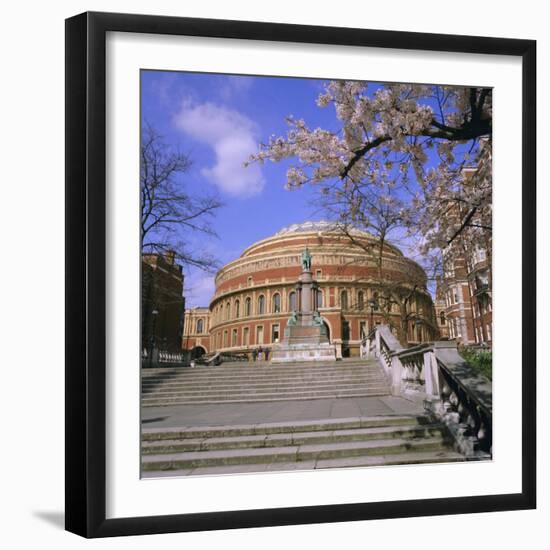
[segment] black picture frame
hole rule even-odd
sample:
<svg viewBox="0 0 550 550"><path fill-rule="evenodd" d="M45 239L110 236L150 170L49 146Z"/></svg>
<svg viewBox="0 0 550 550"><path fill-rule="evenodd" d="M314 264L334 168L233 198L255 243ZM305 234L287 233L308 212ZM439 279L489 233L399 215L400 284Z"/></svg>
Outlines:
<svg viewBox="0 0 550 550"><path fill-rule="evenodd" d="M300 524L528 509L536 507L536 344L536 209L535 205L536 147L536 41L525 40L280 24L107 13L84 13L66 20L66 426L66 530L87 537L99 537ZM522 334L524 345L522 351L522 489L520 493L450 498L267 509L112 519L106 519L106 301L106 35L107 31L340 45L345 45L425 51L492 54L519 57L522 61L522 277Z"/></svg>

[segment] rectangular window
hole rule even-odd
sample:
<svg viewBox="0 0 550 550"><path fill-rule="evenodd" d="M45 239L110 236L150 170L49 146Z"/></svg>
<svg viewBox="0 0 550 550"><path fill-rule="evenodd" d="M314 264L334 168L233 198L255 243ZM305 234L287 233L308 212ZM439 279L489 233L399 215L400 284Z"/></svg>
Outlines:
<svg viewBox="0 0 550 550"><path fill-rule="evenodd" d="M345 340L349 340L351 336L350 330L350 326L348 321L343 321L342 328L342 339Z"/></svg>
<svg viewBox="0 0 550 550"><path fill-rule="evenodd" d="M263 344L263 325L258 325L256 328L256 344L259 345Z"/></svg>
<svg viewBox="0 0 550 550"><path fill-rule="evenodd" d="M237 346L237 329L233 329L232 334L232 345L233 347Z"/></svg>
<svg viewBox="0 0 550 550"><path fill-rule="evenodd" d="M271 342L274 343L278 343L279 341L279 324L274 324L273 326L272 324L272 329Z"/></svg>
<svg viewBox="0 0 550 550"><path fill-rule="evenodd" d="M243 330L243 344L244 346L248 346L249 344L249 327L245 327Z"/></svg>
<svg viewBox="0 0 550 550"><path fill-rule="evenodd" d="M228 333L226 329L223 334L223 346L224 348L228 346Z"/></svg>
<svg viewBox="0 0 550 550"><path fill-rule="evenodd" d="M322 275L322 271L320 270L316 270L316 278L319 279L320 279Z"/></svg>

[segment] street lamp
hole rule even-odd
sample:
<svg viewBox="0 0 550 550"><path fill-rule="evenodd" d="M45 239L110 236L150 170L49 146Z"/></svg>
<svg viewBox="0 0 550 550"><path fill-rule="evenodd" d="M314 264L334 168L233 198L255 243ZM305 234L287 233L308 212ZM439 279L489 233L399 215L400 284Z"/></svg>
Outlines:
<svg viewBox="0 0 550 550"><path fill-rule="evenodd" d="M150 342L149 361L149 367L152 368L153 357L153 353L155 340L156 324L156 320L159 312L155 307L151 312L152 317L151 328Z"/></svg>

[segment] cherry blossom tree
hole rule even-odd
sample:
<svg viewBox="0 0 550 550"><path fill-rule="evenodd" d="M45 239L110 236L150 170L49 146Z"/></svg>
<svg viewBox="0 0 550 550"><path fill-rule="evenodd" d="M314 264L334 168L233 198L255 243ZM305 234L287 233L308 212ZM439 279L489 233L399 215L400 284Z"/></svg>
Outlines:
<svg viewBox="0 0 550 550"><path fill-rule="evenodd" d="M293 188L309 184L317 186L324 197L340 205L339 214L352 223L359 222L371 230L377 227L369 202L383 203L392 214L392 225L405 231L409 237L417 239L418 249L424 254L444 249L459 237L468 243L491 231L492 184L489 177L482 186L475 180L466 181L467 168L476 162L481 147L490 151L492 130L492 91L488 88L399 84L374 84L352 81L331 81L318 97L317 104L321 109L333 105L339 126L338 131L309 127L303 119L287 118L289 129L286 137L272 136L248 162L288 161L286 186Z"/></svg>

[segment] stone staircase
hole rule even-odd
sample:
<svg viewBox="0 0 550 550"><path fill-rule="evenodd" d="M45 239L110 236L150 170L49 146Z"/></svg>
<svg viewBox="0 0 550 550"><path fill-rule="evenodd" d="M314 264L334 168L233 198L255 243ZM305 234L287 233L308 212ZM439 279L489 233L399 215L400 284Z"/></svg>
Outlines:
<svg viewBox="0 0 550 550"><path fill-rule="evenodd" d="M376 361L354 360L298 364L273 364L260 362L230 363L217 366L201 366L193 368L147 369L142 370L142 406L149 407L194 404L206 404L258 402L376 396L389 395L389 387L384 372Z"/></svg>
<svg viewBox="0 0 550 550"><path fill-rule="evenodd" d="M283 470L337 468L397 464L410 464L460 461L465 460L461 454L454 452L446 427L431 421L424 415L388 416L299 421L278 423L180 428L145 428L142 433L142 471L144 477L171 476L274 471Z"/></svg>

